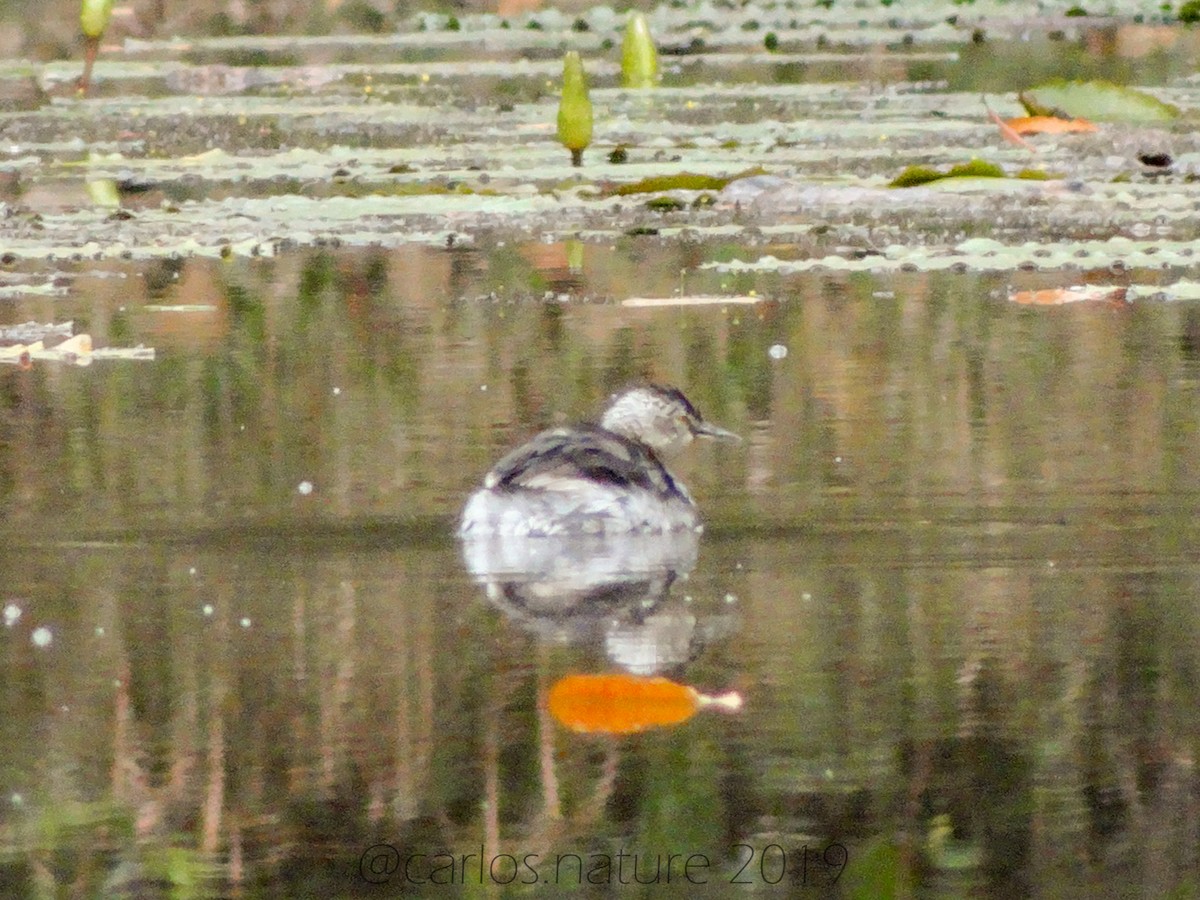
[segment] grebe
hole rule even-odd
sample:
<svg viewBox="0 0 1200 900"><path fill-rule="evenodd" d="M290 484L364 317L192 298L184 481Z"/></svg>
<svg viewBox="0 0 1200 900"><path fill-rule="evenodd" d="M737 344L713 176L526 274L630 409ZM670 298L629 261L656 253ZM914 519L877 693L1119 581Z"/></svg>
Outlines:
<svg viewBox="0 0 1200 900"><path fill-rule="evenodd" d="M483 487L471 496L463 512L459 535L535 536L585 534L654 533L699 529L699 517L689 491L666 469L661 457L690 443L696 436L739 441L740 436L705 421L692 403L678 389L644 384L615 395L598 424L546 430L502 458L485 477Z"/></svg>

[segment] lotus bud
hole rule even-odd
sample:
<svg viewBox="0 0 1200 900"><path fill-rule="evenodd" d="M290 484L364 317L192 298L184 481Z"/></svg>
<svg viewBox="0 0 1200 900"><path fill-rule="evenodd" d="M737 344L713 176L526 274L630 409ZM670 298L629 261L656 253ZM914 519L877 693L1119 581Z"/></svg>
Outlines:
<svg viewBox="0 0 1200 900"><path fill-rule="evenodd" d="M653 87L658 81L659 76L657 52L644 14L640 12L631 12L628 18L622 46L622 86L628 88L642 88Z"/></svg>
<svg viewBox="0 0 1200 900"><path fill-rule="evenodd" d="M563 58L563 85L557 120L557 134L560 141L571 153L573 166L581 166L584 149L591 143L593 127L593 112L581 59L577 51L568 51Z"/></svg>

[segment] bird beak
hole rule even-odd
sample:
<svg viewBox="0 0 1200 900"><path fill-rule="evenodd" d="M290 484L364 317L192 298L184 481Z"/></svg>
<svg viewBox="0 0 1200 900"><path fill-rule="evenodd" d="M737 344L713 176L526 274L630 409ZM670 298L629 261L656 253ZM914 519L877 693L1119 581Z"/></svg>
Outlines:
<svg viewBox="0 0 1200 900"><path fill-rule="evenodd" d="M741 436L737 434L705 421L696 421L693 425L694 435L720 440L738 442L742 440Z"/></svg>

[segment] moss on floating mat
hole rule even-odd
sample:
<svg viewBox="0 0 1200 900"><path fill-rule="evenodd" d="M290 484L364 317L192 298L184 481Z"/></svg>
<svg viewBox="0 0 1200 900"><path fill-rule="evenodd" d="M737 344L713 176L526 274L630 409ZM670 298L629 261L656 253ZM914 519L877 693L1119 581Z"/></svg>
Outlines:
<svg viewBox="0 0 1200 900"><path fill-rule="evenodd" d="M660 193L672 190L721 190L732 181L748 176L765 174L764 170L757 168L727 177L723 177L684 172L673 175L653 176L634 182L613 187L608 193L612 195L622 196L641 193Z"/></svg>
<svg viewBox="0 0 1200 900"><path fill-rule="evenodd" d="M906 188L921 185L944 178L945 174L927 166L914 165L908 167L891 181L888 186L894 188Z"/></svg>
<svg viewBox="0 0 1200 900"><path fill-rule="evenodd" d="M913 187L948 178L1007 178L1001 166L978 159L973 159L968 162L951 167L947 172L941 172L930 167L916 165L908 167L889 183L889 187L898 188Z"/></svg>

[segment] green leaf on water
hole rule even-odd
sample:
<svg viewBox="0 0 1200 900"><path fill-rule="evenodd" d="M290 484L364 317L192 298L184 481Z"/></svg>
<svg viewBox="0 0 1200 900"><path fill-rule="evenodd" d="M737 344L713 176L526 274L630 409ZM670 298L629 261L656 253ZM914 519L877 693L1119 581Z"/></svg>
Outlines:
<svg viewBox="0 0 1200 900"><path fill-rule="evenodd" d="M1180 115L1179 109L1143 91L1103 81L1073 81L1057 80L1019 93L1018 97L1030 116L1052 116L1062 118L1084 118L1095 121L1145 123L1168 121Z"/></svg>

